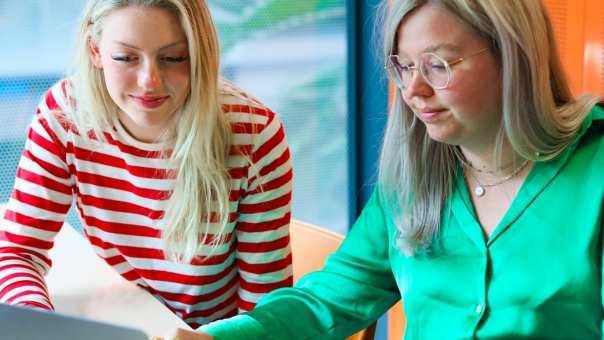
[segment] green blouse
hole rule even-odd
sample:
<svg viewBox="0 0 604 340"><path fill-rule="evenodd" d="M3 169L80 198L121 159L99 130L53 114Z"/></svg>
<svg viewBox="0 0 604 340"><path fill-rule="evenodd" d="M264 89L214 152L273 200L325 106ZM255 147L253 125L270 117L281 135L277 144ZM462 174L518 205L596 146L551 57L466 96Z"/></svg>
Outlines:
<svg viewBox="0 0 604 340"><path fill-rule="evenodd" d="M453 192L444 210L440 237L430 254L411 257L403 255L396 245L396 231L390 212L383 207L376 193L370 200L339 250L329 258L324 270L306 275L292 288L280 289L264 297L252 312L201 327L218 340L247 339L342 339L369 324L382 314L402 296L407 322L405 339L499 339L522 338L557 339L601 339L604 314L602 296L602 251L604 216L604 109L595 106L575 140L559 158L534 165L511 206L489 239L485 239L474 212L463 176L459 175Z"/></svg>

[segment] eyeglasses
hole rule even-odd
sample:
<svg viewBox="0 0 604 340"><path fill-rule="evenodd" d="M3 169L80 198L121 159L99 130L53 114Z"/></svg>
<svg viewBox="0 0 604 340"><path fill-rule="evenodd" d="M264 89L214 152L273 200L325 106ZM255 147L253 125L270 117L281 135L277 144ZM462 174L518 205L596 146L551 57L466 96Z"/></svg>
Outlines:
<svg viewBox="0 0 604 340"><path fill-rule="evenodd" d="M401 64L398 55L389 55L385 68L389 78L394 82L396 86L403 90L412 82L414 71L418 70L427 83L434 89L443 89L447 88L451 79L452 73L451 67L469 58L485 52L489 50L488 47L466 56L452 60L447 61L433 52L424 52L420 57L419 66L414 66L407 64Z"/></svg>

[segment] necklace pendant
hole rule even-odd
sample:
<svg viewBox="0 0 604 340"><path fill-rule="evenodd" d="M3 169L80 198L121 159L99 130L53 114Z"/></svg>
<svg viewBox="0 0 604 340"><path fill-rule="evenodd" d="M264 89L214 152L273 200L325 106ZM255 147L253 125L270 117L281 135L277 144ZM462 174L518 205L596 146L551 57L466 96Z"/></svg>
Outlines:
<svg viewBox="0 0 604 340"><path fill-rule="evenodd" d="M484 196L485 192L485 190L481 185L477 185L474 189L474 194L475 192L476 196L480 197Z"/></svg>

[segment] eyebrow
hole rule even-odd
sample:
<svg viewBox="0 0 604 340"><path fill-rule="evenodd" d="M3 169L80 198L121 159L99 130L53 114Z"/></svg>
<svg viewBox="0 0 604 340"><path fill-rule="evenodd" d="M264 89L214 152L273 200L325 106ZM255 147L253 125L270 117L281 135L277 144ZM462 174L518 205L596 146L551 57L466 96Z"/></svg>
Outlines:
<svg viewBox="0 0 604 340"><path fill-rule="evenodd" d="M457 45L449 43L442 43L430 46L423 51L426 52L435 52L441 50L449 50L453 52L461 52L461 47Z"/></svg>
<svg viewBox="0 0 604 340"><path fill-rule="evenodd" d="M429 46L422 51L423 53L428 52L434 53L439 51L446 50L453 52L460 53L462 52L462 48L458 45L450 43L441 43ZM398 54L402 57L407 57L409 56L405 53L400 53Z"/></svg>
<svg viewBox="0 0 604 340"><path fill-rule="evenodd" d="M186 41L176 41L178 42L171 43L160 48L157 50L163 50L171 48L181 44L186 44ZM142 49L138 47L127 43L115 40L114 42L120 45L130 48L138 50L140 50Z"/></svg>

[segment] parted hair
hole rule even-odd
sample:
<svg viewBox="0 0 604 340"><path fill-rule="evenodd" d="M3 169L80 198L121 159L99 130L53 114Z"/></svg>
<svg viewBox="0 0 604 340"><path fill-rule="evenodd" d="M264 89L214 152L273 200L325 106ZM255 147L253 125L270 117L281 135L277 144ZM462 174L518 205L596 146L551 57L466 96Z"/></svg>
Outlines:
<svg viewBox="0 0 604 340"><path fill-rule="evenodd" d="M561 64L554 37L553 28L543 3L539 0L510 1L504 0L385 0L382 5L383 49L384 63L390 54L397 54L397 32L405 17L424 4L430 3L446 9L485 41L498 62L502 72L502 108L500 129L496 137L497 146L493 156L501 165L501 150L506 139L515 151L522 158L537 161L545 161L559 156L574 139L589 111L598 101L598 97L587 95L577 98L573 97ZM424 125L404 102L400 91L396 89L392 100L379 163L378 185L380 199L392 213L398 234L397 238L399 247L410 256L430 250L438 236L445 202L451 194L458 161L455 156L456 146L435 141L430 138Z"/></svg>
<svg viewBox="0 0 604 340"><path fill-rule="evenodd" d="M104 19L114 11L128 6L157 7L173 13L178 19L187 38L190 67L191 90L185 102L176 114L177 120L163 139L173 141L170 159L175 169L175 186L170 195L168 205L162 221L162 239L167 257L174 260L187 262L202 253L203 248L209 245L214 249L225 238L230 210L230 178L226 165L231 139L230 125L222 111L219 99L219 46L215 27L205 0L89 0L84 11L77 41L76 59L71 77L74 84L69 93L76 101L72 114L76 127L81 131L94 131L102 140L104 131L116 121L119 110L107 91L102 71L94 66L89 55L88 45L90 41L98 42L102 35Z"/></svg>

